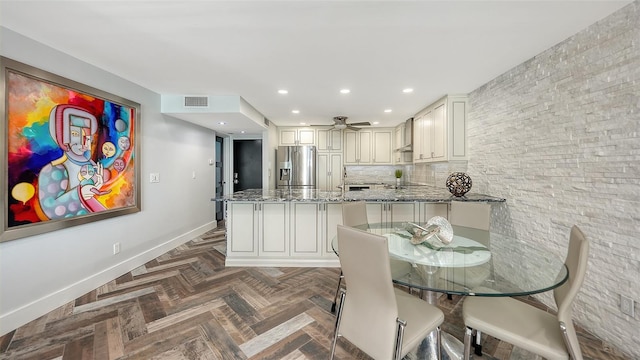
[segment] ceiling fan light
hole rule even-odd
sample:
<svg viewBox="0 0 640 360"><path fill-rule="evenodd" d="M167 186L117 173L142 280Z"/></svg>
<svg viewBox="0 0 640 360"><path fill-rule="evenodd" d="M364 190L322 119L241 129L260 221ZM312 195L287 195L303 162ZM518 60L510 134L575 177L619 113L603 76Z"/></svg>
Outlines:
<svg viewBox="0 0 640 360"><path fill-rule="evenodd" d="M347 128L347 125L345 124L336 124L334 127L339 130L341 130Z"/></svg>

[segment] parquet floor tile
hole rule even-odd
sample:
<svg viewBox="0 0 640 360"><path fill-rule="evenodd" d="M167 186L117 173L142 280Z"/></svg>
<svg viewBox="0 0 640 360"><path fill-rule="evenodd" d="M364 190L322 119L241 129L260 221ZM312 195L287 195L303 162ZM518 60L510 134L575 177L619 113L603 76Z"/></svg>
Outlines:
<svg viewBox="0 0 640 360"><path fill-rule="evenodd" d="M335 318L330 312L339 272L338 268L224 268L225 228L220 227L176 248L17 329L0 338L0 359L97 359L213 360L218 359L239 360L270 359L279 360L328 359ZM537 358L498 340L485 337L483 359L535 359ZM447 318L442 329L462 339L461 298L454 296L452 301L443 296L438 301ZM580 336L585 359L622 360L626 358L582 330ZM336 359L370 359L347 342L340 340Z"/></svg>

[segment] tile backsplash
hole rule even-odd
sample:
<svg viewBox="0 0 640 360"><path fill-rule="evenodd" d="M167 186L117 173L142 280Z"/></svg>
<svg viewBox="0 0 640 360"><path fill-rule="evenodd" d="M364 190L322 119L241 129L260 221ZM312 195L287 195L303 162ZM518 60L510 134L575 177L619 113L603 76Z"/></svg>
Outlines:
<svg viewBox="0 0 640 360"><path fill-rule="evenodd" d="M373 183L384 183L395 184L395 178L394 174L396 169L403 169L402 183L420 184L436 186L444 188L447 177L453 172L461 171L466 173L467 167L467 161L458 161L456 162L450 162L430 164L404 165L347 166L345 166L345 172L346 176L344 180L346 184ZM473 178L472 174L469 175Z"/></svg>

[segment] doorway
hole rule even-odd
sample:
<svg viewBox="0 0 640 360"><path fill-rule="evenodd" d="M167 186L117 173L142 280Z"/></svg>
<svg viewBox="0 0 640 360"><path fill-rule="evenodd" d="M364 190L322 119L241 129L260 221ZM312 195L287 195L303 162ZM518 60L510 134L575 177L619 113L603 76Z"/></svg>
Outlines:
<svg viewBox="0 0 640 360"><path fill-rule="evenodd" d="M256 139L254 140L234 140L233 151L233 166L234 170L233 179L233 192L249 189L262 189L262 139Z"/></svg>
<svg viewBox="0 0 640 360"><path fill-rule="evenodd" d="M223 160L223 138L216 136L215 153L215 192L216 198L222 198L224 194L224 185ZM224 219L224 202L220 201L216 201L216 221L220 221Z"/></svg>

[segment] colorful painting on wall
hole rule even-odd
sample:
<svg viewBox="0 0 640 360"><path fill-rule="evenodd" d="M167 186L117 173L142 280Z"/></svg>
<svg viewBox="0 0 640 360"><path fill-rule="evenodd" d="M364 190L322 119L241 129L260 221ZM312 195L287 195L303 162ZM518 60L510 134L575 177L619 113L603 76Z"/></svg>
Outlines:
<svg viewBox="0 0 640 360"><path fill-rule="evenodd" d="M3 157L5 202L3 210L4 224L0 240L11 240L138 211L140 201L138 151L137 147L139 104L115 96L2 57L4 103L2 124L4 144Z"/></svg>

